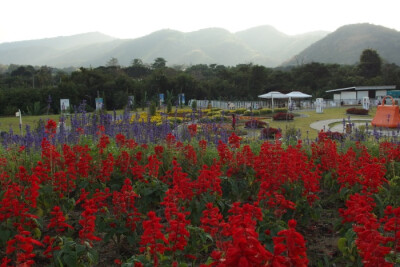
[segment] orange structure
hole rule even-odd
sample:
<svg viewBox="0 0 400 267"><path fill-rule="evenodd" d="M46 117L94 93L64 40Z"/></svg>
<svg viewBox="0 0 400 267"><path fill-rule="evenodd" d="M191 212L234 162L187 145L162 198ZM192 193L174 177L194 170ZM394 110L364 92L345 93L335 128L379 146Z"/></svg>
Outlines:
<svg viewBox="0 0 400 267"><path fill-rule="evenodd" d="M373 126L382 127L392 128L396 128L400 126L400 121L399 106L395 105L395 103L394 99L390 96L385 96L383 100L382 99L382 104L377 106L377 110L375 115L371 123ZM392 101L392 105L385 105L385 101L387 97L390 97Z"/></svg>

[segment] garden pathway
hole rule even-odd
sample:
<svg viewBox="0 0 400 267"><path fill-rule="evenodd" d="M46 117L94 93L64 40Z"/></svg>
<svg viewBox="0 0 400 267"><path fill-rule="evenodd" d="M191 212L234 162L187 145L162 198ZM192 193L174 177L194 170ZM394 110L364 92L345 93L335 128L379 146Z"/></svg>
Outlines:
<svg viewBox="0 0 400 267"><path fill-rule="evenodd" d="M342 124L343 120L343 117L342 119L333 119L318 121L316 121L310 124L310 127L319 131L322 130L328 131L328 130L332 131L343 132L345 131L344 125ZM365 125L365 122L371 121L371 119L354 119L357 121L366 121L364 122L359 122L355 123L355 126ZM331 125L332 123L336 123L333 127L329 127L330 123ZM346 122L348 121L346 118Z"/></svg>
<svg viewBox="0 0 400 267"><path fill-rule="evenodd" d="M345 128L342 122L343 122L343 118L341 119L333 119L318 121L316 121L310 124L310 127L316 130L321 131L321 130L328 131L344 133L345 132ZM378 128L380 127L375 128L369 123L368 130L369 134L376 134L380 136L399 136L400 130L396 128L392 129L386 128ZM355 121L354 125L355 127L364 126L366 125L366 122L371 122L371 119L361 119L357 118L357 119L350 120L350 122ZM332 127L328 126L333 123L337 123ZM348 122L348 119L346 119L346 122ZM364 122L359 122L361 121L366 121Z"/></svg>

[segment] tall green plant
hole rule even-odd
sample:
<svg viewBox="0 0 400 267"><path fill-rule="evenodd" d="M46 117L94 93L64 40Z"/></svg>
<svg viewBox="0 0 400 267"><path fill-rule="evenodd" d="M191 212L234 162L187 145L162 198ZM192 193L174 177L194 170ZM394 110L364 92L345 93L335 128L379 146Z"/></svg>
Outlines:
<svg viewBox="0 0 400 267"><path fill-rule="evenodd" d="M171 113L172 111L172 105L173 95L172 91L168 91L168 89L166 95L167 109L167 113Z"/></svg>
<svg viewBox="0 0 400 267"><path fill-rule="evenodd" d="M41 115L42 113L42 111L40 101L36 101L31 107L29 106L27 106L27 111L28 115Z"/></svg>
<svg viewBox="0 0 400 267"><path fill-rule="evenodd" d="M155 116L156 114L157 105L155 101L152 101L149 108L149 113L151 116Z"/></svg>

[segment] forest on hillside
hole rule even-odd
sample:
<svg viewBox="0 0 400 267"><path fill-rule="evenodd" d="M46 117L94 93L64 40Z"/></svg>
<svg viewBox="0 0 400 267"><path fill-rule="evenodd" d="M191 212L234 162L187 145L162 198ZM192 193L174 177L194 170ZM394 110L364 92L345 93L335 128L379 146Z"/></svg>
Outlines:
<svg viewBox="0 0 400 267"><path fill-rule="evenodd" d="M215 64L200 64L187 67L181 66L168 67L165 58L156 58L152 64L144 64L141 59L133 59L130 66L121 68L117 59L112 58L103 66L95 68L80 68L71 72L67 72L46 66L15 65L1 66L0 77L0 115L13 115L19 109L24 113L30 115L37 115L49 113L60 113L60 99L69 99L72 107L77 107L85 100L89 112L95 108L95 98L100 97L104 99L104 105L107 110L121 109L127 106L128 96L134 96L136 108L145 107L152 101L158 102L159 94L164 94L166 103L176 105L178 94L185 93L185 99L230 100L256 100L258 95L272 91L278 91L285 93L292 91L301 91L315 97L332 98L332 94L327 94L325 90L354 86L395 85L400 89L400 66L393 64L388 64L382 61L376 51L367 48L361 53L359 63L354 65L346 65L314 63L304 64L288 68L270 68L250 63L240 64L231 67Z"/></svg>

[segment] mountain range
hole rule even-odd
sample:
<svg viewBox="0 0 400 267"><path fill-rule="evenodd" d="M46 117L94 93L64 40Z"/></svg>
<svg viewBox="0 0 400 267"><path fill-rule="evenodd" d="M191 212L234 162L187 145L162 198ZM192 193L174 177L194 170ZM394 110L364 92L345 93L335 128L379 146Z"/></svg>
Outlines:
<svg viewBox="0 0 400 267"><path fill-rule="evenodd" d="M76 35L25 41L0 43L0 64L43 65L61 68L66 67L95 67L105 65L112 58L118 59L119 64L123 66L129 66L133 59L140 59L145 63L153 63L155 59L159 57L164 58L169 66L177 65L218 64L230 66L241 64L251 63L271 67L294 65L312 62L347 64L357 63L363 50L368 48L376 50L384 61L400 65L400 32L380 26L365 23L344 26L331 33L321 31L291 36L283 33L268 25L260 26L234 33L221 28L209 28L186 33L169 29L160 30L136 39L117 39L98 32L87 33Z"/></svg>

